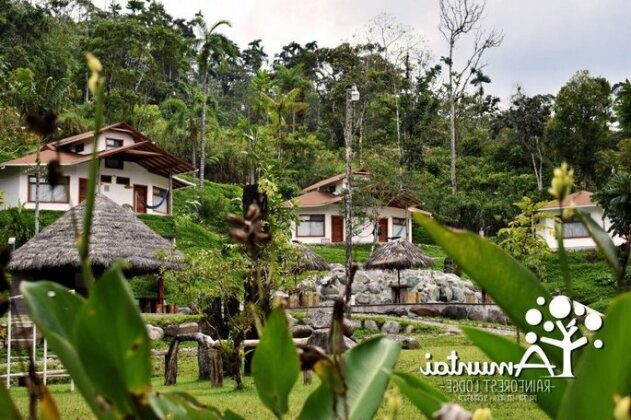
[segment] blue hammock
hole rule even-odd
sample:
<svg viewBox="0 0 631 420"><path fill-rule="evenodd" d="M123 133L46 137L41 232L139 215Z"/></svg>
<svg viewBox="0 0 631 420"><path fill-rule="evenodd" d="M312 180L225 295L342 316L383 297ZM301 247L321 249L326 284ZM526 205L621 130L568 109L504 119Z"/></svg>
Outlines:
<svg viewBox="0 0 631 420"><path fill-rule="evenodd" d="M167 190L163 197L161 199L158 204L152 205L150 205L142 200L141 200L137 193L136 195L136 199L140 200L146 209L155 210L159 208L164 204L167 199L169 195L170 190Z"/></svg>

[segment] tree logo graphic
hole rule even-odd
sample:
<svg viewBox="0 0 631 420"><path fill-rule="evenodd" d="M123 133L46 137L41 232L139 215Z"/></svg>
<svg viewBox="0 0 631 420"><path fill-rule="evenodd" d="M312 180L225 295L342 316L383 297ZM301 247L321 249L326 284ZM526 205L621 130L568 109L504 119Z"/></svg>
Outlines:
<svg viewBox="0 0 631 420"><path fill-rule="evenodd" d="M588 344L588 339L583 336L574 340L574 336L578 331L577 319L583 319L583 323L586 329L594 332L599 330L603 324L603 318L597 313L593 312L587 313L585 306L575 302L564 296L556 296L550 301L548 309L555 321L546 320L543 324L544 331L551 333L557 328L563 338L559 340L543 336L539 337L535 332L530 331L525 336L526 341L530 344L517 367L516 376L518 376L524 368L540 368L547 369L551 377L568 378L574 378L572 366L572 352L577 349ZM552 365L544 351L536 342L540 342L562 349L563 361L562 372L556 376L554 370L556 366ZM530 326L539 326L543 320L543 314L537 307L526 311L525 320ZM601 349L605 343L598 339L593 342L594 348ZM542 363L528 363L533 355L537 355ZM547 303L545 297L539 297L537 301L538 306L543 306Z"/></svg>

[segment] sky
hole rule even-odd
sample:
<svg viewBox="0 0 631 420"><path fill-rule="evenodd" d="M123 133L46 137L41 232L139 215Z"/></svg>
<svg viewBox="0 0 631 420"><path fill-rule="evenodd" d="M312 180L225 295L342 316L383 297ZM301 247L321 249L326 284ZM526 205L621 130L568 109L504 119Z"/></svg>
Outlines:
<svg viewBox="0 0 631 420"><path fill-rule="evenodd" d="M631 76L631 27L628 23L631 12L631 0L487 0L486 14L481 26L504 31L504 40L501 46L490 51L485 57L487 65L485 71L493 81L485 90L505 100L519 83L528 94L550 93L556 94L562 85L579 69L589 69L592 74L605 77L613 84ZM393 15L398 22L411 27L420 34L436 59L446 53L446 44L438 29L439 21L438 0L219 0L162 0L167 12L176 17L190 18L200 9L209 23L226 18L233 26L222 31L242 47L254 39L262 39L266 52L271 56L292 40L304 44L317 39L319 47L332 47L344 40L350 40L372 18L383 12Z"/></svg>

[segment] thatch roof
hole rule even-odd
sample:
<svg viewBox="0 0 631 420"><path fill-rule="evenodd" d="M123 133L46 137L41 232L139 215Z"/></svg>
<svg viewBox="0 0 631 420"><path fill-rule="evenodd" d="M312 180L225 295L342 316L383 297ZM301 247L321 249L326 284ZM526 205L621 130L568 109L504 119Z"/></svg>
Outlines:
<svg viewBox="0 0 631 420"><path fill-rule="evenodd" d="M131 265L127 272L135 274L157 272L162 266L177 267L173 262L166 263L161 254L172 261L183 256L176 251L171 243L155 233L143 223L129 210L123 208L105 196L99 195L95 199L90 241L90 258L93 268L108 268L114 260L121 259ZM80 263L73 221L74 214L78 230L82 226L84 207L83 203L72 208L55 222L46 228L14 252L7 268L9 272L30 271L47 271L80 268Z"/></svg>
<svg viewBox="0 0 631 420"><path fill-rule="evenodd" d="M292 272L296 273L308 271L326 271L330 270L329 264L319 255L307 247L299 244L295 244L295 246L298 251L298 259L296 263L292 268Z"/></svg>
<svg viewBox="0 0 631 420"><path fill-rule="evenodd" d="M406 240L400 240L384 243L371 254L364 266L370 269L402 269L425 268L433 265L433 259L423 254L418 247Z"/></svg>

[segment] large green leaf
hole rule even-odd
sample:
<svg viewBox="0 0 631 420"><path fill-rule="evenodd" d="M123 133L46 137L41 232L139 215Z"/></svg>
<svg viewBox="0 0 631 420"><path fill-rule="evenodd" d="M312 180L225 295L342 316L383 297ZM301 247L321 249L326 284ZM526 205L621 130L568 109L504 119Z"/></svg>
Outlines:
<svg viewBox="0 0 631 420"><path fill-rule="evenodd" d="M596 333L590 343L586 347L575 371L575 378L569 386L561 405L558 419L601 419L612 418L614 407L613 399L616 394L627 396L631 394L631 337L629 325L631 318L631 293L626 293L613 301L610 305L606 315L602 329ZM604 347L600 349L596 348L593 344L596 340L602 340Z"/></svg>
<svg viewBox="0 0 631 420"><path fill-rule="evenodd" d="M405 373L399 372L395 372L391 377L393 381L404 395L428 418L433 418L433 414L440 410L442 404L449 402L449 399L439 390L424 382L421 378Z"/></svg>
<svg viewBox="0 0 631 420"><path fill-rule="evenodd" d="M150 344L145 325L134 302L128 285L123 275L119 264L115 264L112 268L105 272L92 289L90 296L80 313L76 333L77 348L80 358L98 393L106 400L112 403L115 411L121 414L136 414L135 399L149 390L151 373L150 356Z"/></svg>
<svg viewBox="0 0 631 420"><path fill-rule="evenodd" d="M603 253L608 263L615 272L618 277L622 271L622 267L618 258L618 251L609 234L590 216L579 211L576 213L577 217L586 229L590 236L596 244L598 249Z"/></svg>
<svg viewBox="0 0 631 420"><path fill-rule="evenodd" d="M529 325L525 319L526 311L537 306L537 297L544 297L548 304L551 299L549 293L542 287L537 277L523 265L496 245L476 234L470 232L453 230L442 226L431 218L420 214L414 214L415 221L420 224L457 264L482 288L487 292L509 317L513 323L523 331L533 331L540 336L544 335L560 339L562 334L556 330L552 333L548 333L543 330L543 322L535 326ZM560 349L547 345L542 345L553 362L558 363L562 361L562 355ZM538 308L541 312L544 319L552 319L546 305Z"/></svg>
<svg viewBox="0 0 631 420"><path fill-rule="evenodd" d="M74 330L81 309L85 302L83 298L71 292L66 288L56 283L45 281L38 282L22 282L20 287L30 316L46 339L52 351L57 355L86 401L90 406L94 413L102 412L95 398L96 393L91 380L84 368L76 348L74 338Z"/></svg>
<svg viewBox="0 0 631 420"><path fill-rule="evenodd" d="M253 357L252 372L257 392L262 402L278 417L288 412L288 398L291 390L295 384L300 372L300 364L297 352L289 330L284 312L277 308L272 312L265 325L260 340Z"/></svg>
<svg viewBox="0 0 631 420"><path fill-rule="evenodd" d="M487 355L492 360L498 363L507 362L511 362L515 364L519 363L525 351L520 345L503 337L484 331L469 327L462 327L463 331L471 341ZM537 395L536 402L550 417L556 417L560 404L561 399L568 385L567 380L559 378L547 378L547 371L541 370L524 369L520 375L519 379L534 380L540 380L550 381L551 389L543 388L540 392L536 392L537 388L528 394Z"/></svg>
<svg viewBox="0 0 631 420"><path fill-rule="evenodd" d="M0 413L2 414L2 418L8 420L19 420L22 418L10 395L8 391L5 387L3 383L0 383Z"/></svg>
<svg viewBox="0 0 631 420"><path fill-rule="evenodd" d="M381 403L392 370L398 358L400 351L400 344L384 337L377 337L363 342L342 355L342 360L347 389L346 393L348 412L349 420L371 419ZM300 419L329 419L333 417L333 395L321 384L308 398L300 414ZM343 401L338 401L335 409L340 416L345 410Z"/></svg>
<svg viewBox="0 0 631 420"><path fill-rule="evenodd" d="M216 408L212 407L207 407L188 395L183 393L158 393L151 395L149 402L149 406L152 412L158 419L181 420L219 420L224 418ZM231 412L226 414L226 419L240 419ZM150 418L148 415L144 418Z"/></svg>

